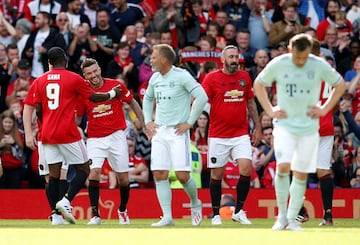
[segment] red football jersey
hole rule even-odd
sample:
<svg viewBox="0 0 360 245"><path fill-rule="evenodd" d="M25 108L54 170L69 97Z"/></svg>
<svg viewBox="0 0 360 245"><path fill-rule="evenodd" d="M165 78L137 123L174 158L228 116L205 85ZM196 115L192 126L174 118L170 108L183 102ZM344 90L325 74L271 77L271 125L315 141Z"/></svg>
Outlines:
<svg viewBox="0 0 360 245"><path fill-rule="evenodd" d="M130 102L133 98L133 96L127 88L123 84L116 80L110 79L104 79L104 83L102 87L98 89L95 89L95 92L106 92L110 90L115 86L119 86L122 91L120 97L116 99L95 103L88 100L81 100L77 110L77 114L81 116L86 112L88 121L88 126L87 133L89 138L95 138L104 137L111 134L116 131L126 129L126 123L122 107L123 107L123 102Z"/></svg>
<svg viewBox="0 0 360 245"><path fill-rule="evenodd" d="M42 140L43 144L64 144L76 142L82 138L75 123L75 117L76 99L88 99L94 92L86 81L78 74L68 71L65 69L53 69L36 79L35 103L40 103L42 106Z"/></svg>
<svg viewBox="0 0 360 245"><path fill-rule="evenodd" d="M249 128L247 113L247 100L254 98L254 92L253 92L251 79L249 75L246 71L239 70L236 74L230 75L223 73L221 69L208 74L203 81L202 85L208 95L210 106L210 114L209 137L226 138L232 138L248 134Z"/></svg>
<svg viewBox="0 0 360 245"><path fill-rule="evenodd" d="M332 110L330 110L325 116L321 117L320 118L319 123L320 121L319 135L322 136L333 136L334 134L334 128L333 121ZM328 84L324 82L322 82L321 89L320 97L321 105L323 105L326 101L330 95L332 89L331 85Z"/></svg>

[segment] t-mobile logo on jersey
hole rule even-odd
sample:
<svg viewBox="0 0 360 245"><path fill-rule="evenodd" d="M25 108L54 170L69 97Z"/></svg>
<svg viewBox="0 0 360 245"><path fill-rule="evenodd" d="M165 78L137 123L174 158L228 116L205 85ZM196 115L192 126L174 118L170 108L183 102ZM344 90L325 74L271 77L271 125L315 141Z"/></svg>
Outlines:
<svg viewBox="0 0 360 245"><path fill-rule="evenodd" d="M301 94L305 93L309 94L310 92L310 90L306 90L300 89L297 88L296 84L286 84L286 88L287 88L286 92L290 97L294 97L295 92L296 93L300 93Z"/></svg>

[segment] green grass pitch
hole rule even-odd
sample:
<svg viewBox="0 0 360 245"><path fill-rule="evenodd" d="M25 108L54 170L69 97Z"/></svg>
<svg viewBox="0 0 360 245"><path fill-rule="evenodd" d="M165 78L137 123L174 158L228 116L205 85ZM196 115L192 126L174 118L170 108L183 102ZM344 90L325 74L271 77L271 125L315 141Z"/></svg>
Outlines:
<svg viewBox="0 0 360 245"><path fill-rule="evenodd" d="M274 219L251 219L253 225L242 225L229 220L223 220L223 225L219 226L212 226L209 219L204 220L200 227L192 227L190 219L176 219L174 227L158 228L150 227L151 223L157 221L156 219L132 219L130 226L125 226L119 225L117 220L105 220L101 226L86 226L87 220L78 220L76 225L72 225L52 226L48 220L0 220L0 245L23 244L35 244L39 245L46 244L60 244L64 245L73 244L81 245L96 244L102 245L123 244L130 245L147 244L145 245L180 244L188 245L197 244L215 244L219 245L240 244L248 245L255 244L277 245L281 244L294 245L298 244L307 245L314 244L318 245L339 244L358 244L360 237L360 219L334 219L334 227L319 227L320 219L312 219L301 226L305 229L301 232L281 231L272 231L270 227L274 224Z"/></svg>

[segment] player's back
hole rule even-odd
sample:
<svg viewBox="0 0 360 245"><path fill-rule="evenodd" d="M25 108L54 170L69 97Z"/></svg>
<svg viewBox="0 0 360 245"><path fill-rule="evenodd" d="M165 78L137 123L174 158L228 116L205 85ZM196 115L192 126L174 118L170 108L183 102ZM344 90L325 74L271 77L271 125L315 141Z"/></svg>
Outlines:
<svg viewBox="0 0 360 245"><path fill-rule="evenodd" d="M75 122L75 110L76 100L87 98L91 95L92 91L90 87L81 76L65 69L53 69L38 78L37 89L37 103L41 103L42 107L43 139L42 138L44 144L60 144L71 143L80 140L81 137L77 129Z"/></svg>

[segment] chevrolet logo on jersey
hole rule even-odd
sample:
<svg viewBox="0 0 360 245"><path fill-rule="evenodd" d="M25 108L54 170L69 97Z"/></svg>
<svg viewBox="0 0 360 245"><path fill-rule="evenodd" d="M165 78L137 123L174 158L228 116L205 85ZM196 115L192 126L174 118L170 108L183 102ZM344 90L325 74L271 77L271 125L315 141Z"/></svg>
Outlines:
<svg viewBox="0 0 360 245"><path fill-rule="evenodd" d="M101 104L93 108L93 113L103 113L111 109L111 104Z"/></svg>
<svg viewBox="0 0 360 245"><path fill-rule="evenodd" d="M244 91L235 90L231 90L226 92L225 93L225 97L229 97L233 98L242 96L244 95Z"/></svg>

